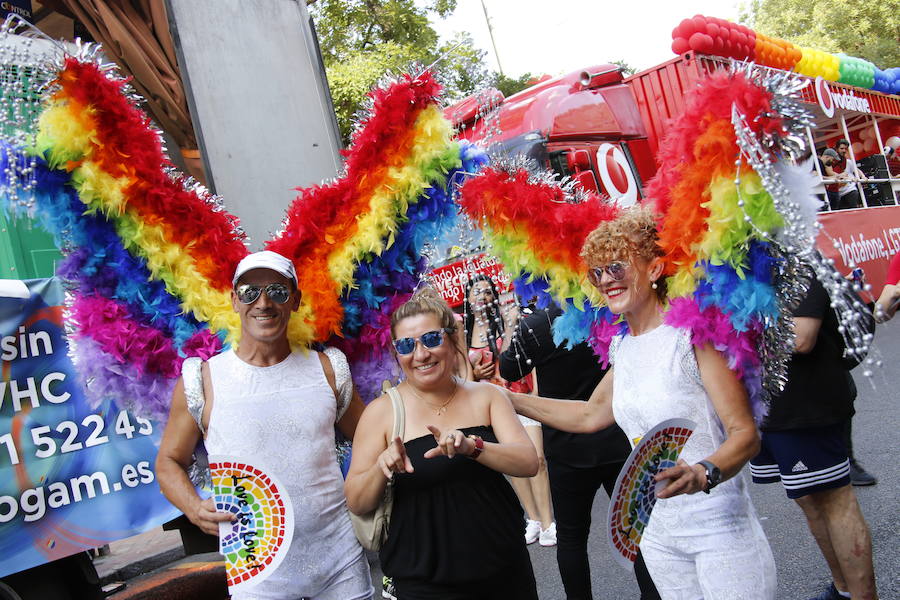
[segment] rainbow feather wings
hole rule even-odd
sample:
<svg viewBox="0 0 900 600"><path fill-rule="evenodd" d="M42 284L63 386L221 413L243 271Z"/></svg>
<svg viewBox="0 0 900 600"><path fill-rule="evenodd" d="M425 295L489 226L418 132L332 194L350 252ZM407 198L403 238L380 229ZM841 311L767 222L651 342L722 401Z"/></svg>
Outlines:
<svg viewBox="0 0 900 600"><path fill-rule="evenodd" d="M691 330L694 344L711 343L723 352L746 385L758 420L767 412L763 380L777 380L786 362L784 350L764 346L779 344L787 348L792 335L782 319L790 308L774 279L781 272L782 252L772 244L786 219L756 171L743 162L733 120L735 111L750 122L748 135L773 139L787 135L788 122L773 107L773 91L755 79L738 72L722 72L713 75L688 99L685 113L673 124L659 151L660 171L646 188L647 201L655 203L668 287L667 323ZM515 162L486 170L463 187L461 204L468 215L482 226L491 249L516 279L517 292L523 299L552 297L565 311L553 326L556 343L588 341L605 361L611 337L624 331L626 325L601 304L598 294L585 283L585 266L577 254L590 231L602 220L615 218L619 209L599 198L581 193L580 199L567 192L551 176L531 173ZM807 191L795 197L806 219L815 222L815 200ZM777 327L782 335L765 337L766 328ZM763 364L763 357L781 357Z"/></svg>
<svg viewBox="0 0 900 600"><path fill-rule="evenodd" d="M248 250L236 219L198 185L172 173L157 132L147 118L129 99L125 81L93 62L68 56L54 75L54 85L39 119L33 147L4 146L0 159L10 170L5 185L5 207L13 213L29 211L53 234L67 256L59 271L73 291L70 317L76 333L79 367L96 402L110 396L157 418L164 418L182 361L191 355L207 358L239 340L239 322L230 302L231 272ZM438 86L429 72L415 77L405 76L372 93L373 107L346 154L346 174L329 184L302 190L289 208L281 233L266 246L291 258L296 264L304 299L288 330L291 343L300 347L331 341L341 345L373 381L382 375L390 336L385 330L390 309L411 293L425 264L420 257L424 243L452 225L455 214L449 183L460 170L474 171L484 159L475 149L453 141L451 128L437 109Z"/></svg>

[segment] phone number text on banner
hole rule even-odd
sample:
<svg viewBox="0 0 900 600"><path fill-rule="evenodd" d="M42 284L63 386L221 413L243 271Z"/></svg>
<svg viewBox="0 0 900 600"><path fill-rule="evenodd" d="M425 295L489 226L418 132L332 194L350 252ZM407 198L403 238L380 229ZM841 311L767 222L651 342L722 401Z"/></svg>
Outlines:
<svg viewBox="0 0 900 600"><path fill-rule="evenodd" d="M90 548L141 533L180 514L160 494L153 467L161 432L155 422L133 414L108 398L94 408L87 404L70 359L62 321L62 287L57 279L19 282L23 293L0 296L0 358L3 372L0 381L0 577Z"/></svg>

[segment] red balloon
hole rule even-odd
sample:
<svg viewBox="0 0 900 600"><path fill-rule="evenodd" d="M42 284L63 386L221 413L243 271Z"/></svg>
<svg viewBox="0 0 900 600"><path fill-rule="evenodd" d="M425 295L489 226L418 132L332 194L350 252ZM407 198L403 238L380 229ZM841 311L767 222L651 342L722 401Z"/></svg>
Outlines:
<svg viewBox="0 0 900 600"><path fill-rule="evenodd" d="M695 32L705 32L706 28L707 22L706 18L701 15L696 15L692 20L695 25Z"/></svg>
<svg viewBox="0 0 900 600"><path fill-rule="evenodd" d="M724 57L730 57L731 53L730 45L730 41L726 38L720 37L715 40L717 48L717 54ZM721 49L718 49L720 45Z"/></svg>
<svg viewBox="0 0 900 600"><path fill-rule="evenodd" d="M720 28L714 23L709 22L706 26L706 33L714 38L720 34Z"/></svg>
<svg viewBox="0 0 900 600"><path fill-rule="evenodd" d="M709 35L697 32L693 34L688 41L690 48L697 52L708 54L712 52L714 43L712 38Z"/></svg>
<svg viewBox="0 0 900 600"><path fill-rule="evenodd" d="M716 55L720 56L724 56L726 49L725 42L722 37L715 37L717 38L712 38L713 44L712 52Z"/></svg>
<svg viewBox="0 0 900 600"><path fill-rule="evenodd" d="M696 28L694 23L692 19L686 18L681 21L678 27L679 33L679 37L683 37L686 39L690 38L691 35L696 32Z"/></svg>
<svg viewBox="0 0 900 600"><path fill-rule="evenodd" d="M677 37L672 43L672 51L676 54L680 55L688 52L691 48L689 43L686 39L682 37Z"/></svg>

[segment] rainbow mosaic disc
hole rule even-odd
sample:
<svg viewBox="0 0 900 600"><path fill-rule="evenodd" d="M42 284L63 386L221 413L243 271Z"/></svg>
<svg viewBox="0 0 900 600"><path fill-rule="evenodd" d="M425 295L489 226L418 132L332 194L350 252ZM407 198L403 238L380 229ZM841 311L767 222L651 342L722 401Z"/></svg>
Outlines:
<svg viewBox="0 0 900 600"><path fill-rule="evenodd" d="M213 498L218 511L229 512L237 516L236 521L220 523L219 534L219 551L225 558L227 582L232 593L252 588L271 574L283 560L290 546L294 529L294 518L291 503L283 485L271 475L234 457L210 456L210 466L214 493Z"/></svg>
<svg viewBox="0 0 900 600"><path fill-rule="evenodd" d="M663 421L647 432L631 452L618 476L609 505L608 518L609 539L616 560L625 567L633 566L643 532L649 521L656 499L657 483L652 480L657 472L675 465L681 451L696 426L694 422L687 419L677 418Z"/></svg>

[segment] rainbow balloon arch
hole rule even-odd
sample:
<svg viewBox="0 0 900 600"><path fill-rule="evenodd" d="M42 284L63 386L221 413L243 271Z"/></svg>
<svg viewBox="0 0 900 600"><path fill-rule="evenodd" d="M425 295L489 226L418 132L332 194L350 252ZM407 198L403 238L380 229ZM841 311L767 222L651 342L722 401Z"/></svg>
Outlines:
<svg viewBox="0 0 900 600"><path fill-rule="evenodd" d="M833 54L811 48L798 46L788 41L764 35L743 25L715 17L696 15L691 18L683 19L672 31L672 51L679 55L691 51L698 53L742 60L751 60L761 65L784 70L792 70L812 78L819 77L831 81L888 94L900 94L900 67L889 68L882 70L867 60L842 54Z"/></svg>

